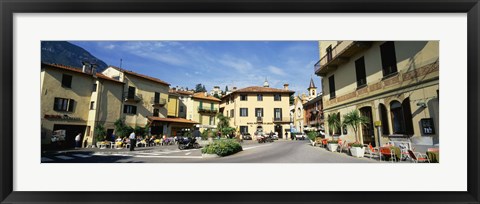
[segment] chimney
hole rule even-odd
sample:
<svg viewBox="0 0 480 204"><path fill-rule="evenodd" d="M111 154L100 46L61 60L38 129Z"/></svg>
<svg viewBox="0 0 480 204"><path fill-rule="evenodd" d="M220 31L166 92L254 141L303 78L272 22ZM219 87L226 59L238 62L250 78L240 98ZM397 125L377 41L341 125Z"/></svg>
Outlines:
<svg viewBox="0 0 480 204"><path fill-rule="evenodd" d="M282 86L284 86L284 90L290 90L288 89L289 85L290 84L286 83Z"/></svg>
<svg viewBox="0 0 480 204"><path fill-rule="evenodd" d="M87 71L89 68L89 64L86 62L82 62L82 66L83 64L82 68L82 72L87 73Z"/></svg>
<svg viewBox="0 0 480 204"><path fill-rule="evenodd" d="M236 91L237 87L233 87L232 91Z"/></svg>
<svg viewBox="0 0 480 204"><path fill-rule="evenodd" d="M208 96L208 93L206 92L204 92L204 96Z"/></svg>
<svg viewBox="0 0 480 204"><path fill-rule="evenodd" d="M175 91L176 91L176 87L173 87L172 90Z"/></svg>

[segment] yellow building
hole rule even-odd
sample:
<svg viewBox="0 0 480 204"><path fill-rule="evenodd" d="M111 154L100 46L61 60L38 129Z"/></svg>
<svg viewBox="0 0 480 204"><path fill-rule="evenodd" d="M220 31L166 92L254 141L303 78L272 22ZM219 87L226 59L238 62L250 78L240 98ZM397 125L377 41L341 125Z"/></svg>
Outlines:
<svg viewBox="0 0 480 204"><path fill-rule="evenodd" d="M123 108L123 115L126 124L132 127L138 126L141 127L145 127L148 123L148 117L151 116L161 118L166 118L168 114L167 102L169 95L169 83L156 78L140 74L135 72L112 66L110 66L101 73L111 78L116 79L125 83L123 91L123 97L124 101ZM167 124L159 124L160 125L151 128L151 134L163 134L167 133Z"/></svg>
<svg viewBox="0 0 480 204"><path fill-rule="evenodd" d="M284 138L284 133L290 130L290 124L292 121L290 117L290 109L289 100L294 91L288 90L288 84L284 84L284 89L270 88L267 81L263 87L257 86L246 87L242 89L234 90L230 93L222 97L222 102L220 108L222 113L226 116L231 118L230 125L236 128L241 133L245 133L247 132L254 136L256 131L260 131L265 133L276 132L278 133L279 138Z"/></svg>
<svg viewBox="0 0 480 204"><path fill-rule="evenodd" d="M179 109L180 105L179 94L178 94L172 90L169 90L169 95L167 105L168 112L167 116L173 118L178 117L179 115Z"/></svg>
<svg viewBox="0 0 480 204"><path fill-rule="evenodd" d="M82 133L82 142L83 146L92 144L95 127L99 124L103 125L107 130L107 135L113 134L114 127L113 122L121 117L123 83L96 72L90 66L86 65L82 68L77 68L60 65L42 63L41 66L41 126L42 144L50 144L52 140L52 132L58 130L65 130L66 138L62 148L73 147L75 137L78 133Z"/></svg>
<svg viewBox="0 0 480 204"><path fill-rule="evenodd" d="M343 115L353 110L358 110L371 121L367 126L361 128L359 135L360 143L378 145L378 143L384 144L390 141L407 141L419 147L424 147L439 144L438 130L439 112L439 41L383 41L379 42L363 41L319 41L320 59L315 66L315 74L322 77L323 101L325 120L332 114L339 114L343 121ZM353 130L349 127L333 131L329 130L326 122L327 135L335 135L340 136L350 142L355 141Z"/></svg>
<svg viewBox="0 0 480 204"><path fill-rule="evenodd" d="M216 129L216 120L217 120L216 116L219 111L220 104L221 100L210 95L206 92L198 92L200 93L195 93L191 96L191 100L187 108L189 113L192 117L191 120L198 122L197 128L199 128L201 132L206 129Z"/></svg>

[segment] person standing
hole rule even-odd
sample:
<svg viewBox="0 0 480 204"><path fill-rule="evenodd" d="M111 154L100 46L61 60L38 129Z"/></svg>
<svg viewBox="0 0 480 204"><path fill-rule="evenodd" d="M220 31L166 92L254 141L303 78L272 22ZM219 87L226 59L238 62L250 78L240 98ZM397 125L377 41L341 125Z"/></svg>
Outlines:
<svg viewBox="0 0 480 204"><path fill-rule="evenodd" d="M75 147L78 148L81 146L81 133L77 133L79 134L75 137L75 144L76 142Z"/></svg>
<svg viewBox="0 0 480 204"><path fill-rule="evenodd" d="M134 151L134 148L136 144L136 138L135 133L133 130L129 137L130 141L130 151Z"/></svg>

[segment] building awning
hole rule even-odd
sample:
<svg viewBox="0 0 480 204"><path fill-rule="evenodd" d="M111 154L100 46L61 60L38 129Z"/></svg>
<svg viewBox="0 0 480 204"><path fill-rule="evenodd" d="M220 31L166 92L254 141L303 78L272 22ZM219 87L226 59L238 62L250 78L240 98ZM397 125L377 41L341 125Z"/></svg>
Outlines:
<svg viewBox="0 0 480 204"><path fill-rule="evenodd" d="M198 122L190 120L183 118L165 118L149 116L148 119L151 122L160 122L175 123L188 124L195 125L193 124L198 124Z"/></svg>

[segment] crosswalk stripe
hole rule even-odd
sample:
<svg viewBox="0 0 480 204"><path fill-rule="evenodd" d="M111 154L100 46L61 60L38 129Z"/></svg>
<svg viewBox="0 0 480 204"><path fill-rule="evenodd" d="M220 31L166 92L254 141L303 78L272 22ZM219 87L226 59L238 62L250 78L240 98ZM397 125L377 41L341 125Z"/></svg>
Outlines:
<svg viewBox="0 0 480 204"><path fill-rule="evenodd" d="M132 157L143 158L185 158L196 159L200 159L204 157L200 156L147 156L139 155L135 155Z"/></svg>
<svg viewBox="0 0 480 204"><path fill-rule="evenodd" d="M92 156L90 155L76 154L72 154L72 156L84 158L89 158Z"/></svg>
<svg viewBox="0 0 480 204"><path fill-rule="evenodd" d="M75 158L61 155L59 156L54 156L57 158L65 160L70 160Z"/></svg>
<svg viewBox="0 0 480 204"><path fill-rule="evenodd" d="M41 162L50 162L55 160L45 157L41 157Z"/></svg>

